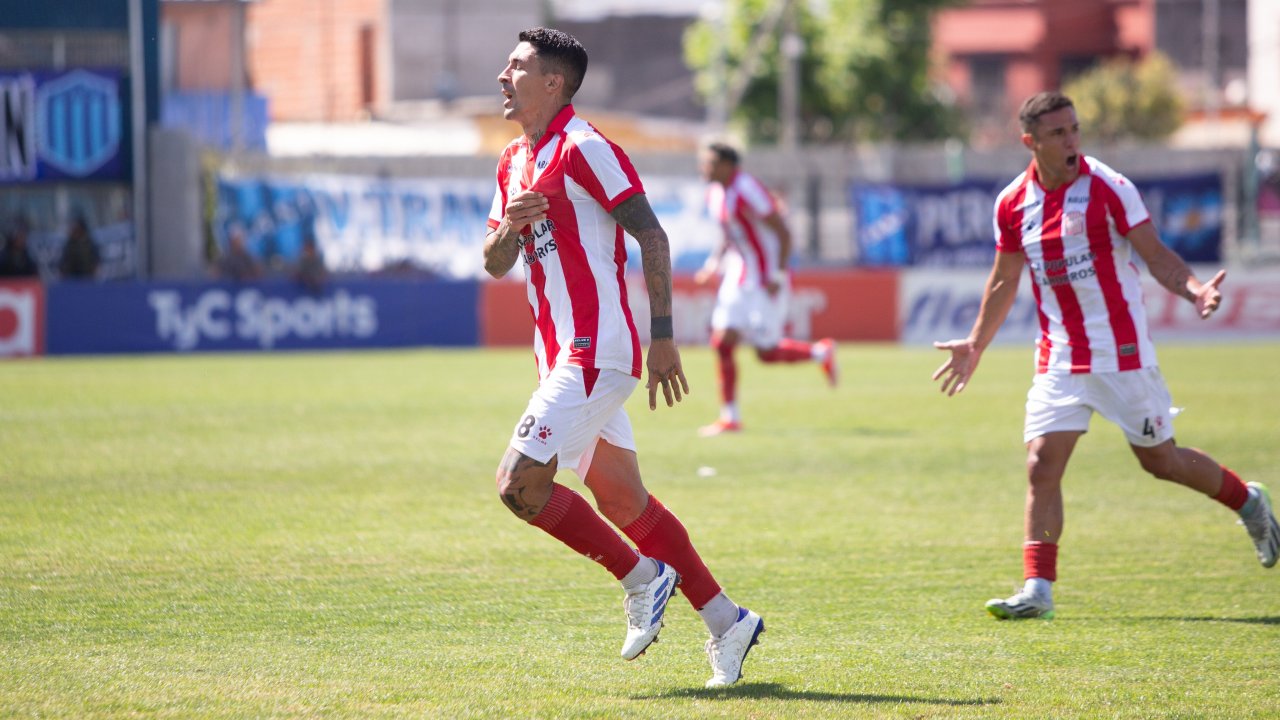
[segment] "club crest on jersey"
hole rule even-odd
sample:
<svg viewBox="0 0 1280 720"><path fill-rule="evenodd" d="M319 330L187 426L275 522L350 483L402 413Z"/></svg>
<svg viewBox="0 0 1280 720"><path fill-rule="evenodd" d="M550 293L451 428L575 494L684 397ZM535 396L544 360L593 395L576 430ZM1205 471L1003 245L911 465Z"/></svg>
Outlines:
<svg viewBox="0 0 1280 720"><path fill-rule="evenodd" d="M1085 234L1085 218L1084 214L1078 211L1072 211L1066 213L1063 219L1062 230L1064 236L1076 236Z"/></svg>

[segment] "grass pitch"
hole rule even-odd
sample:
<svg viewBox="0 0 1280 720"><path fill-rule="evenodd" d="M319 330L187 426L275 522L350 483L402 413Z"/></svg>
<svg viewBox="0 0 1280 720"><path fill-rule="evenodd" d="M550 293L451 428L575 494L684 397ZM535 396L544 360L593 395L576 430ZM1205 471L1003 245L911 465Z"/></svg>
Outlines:
<svg viewBox="0 0 1280 720"><path fill-rule="evenodd" d="M716 414L712 355L701 347L683 349L693 393L683 405L650 413L640 390L629 404L648 486L685 522L706 561L732 596L764 615L769 630L748 660L744 682L726 691L707 691L703 625L681 597L673 601L661 642L632 664L617 657L624 627L620 591L604 571L512 517L496 498L492 474L536 379L528 350L50 359L0 364L0 717L247 717L1202 718L1280 717L1280 569L1262 570L1234 516L1212 500L1144 476L1116 428L1097 418L1068 469L1057 620L998 623L981 606L1018 586L1024 482L1020 416L1031 370L1029 348L991 350L968 390L948 400L928 380L942 353L885 346L844 346L842 387L829 392L814 366L764 367L744 353L740 358L744 435L703 440L694 431ZM1162 346L1162 365L1179 406L1178 437L1280 494L1280 345Z"/></svg>

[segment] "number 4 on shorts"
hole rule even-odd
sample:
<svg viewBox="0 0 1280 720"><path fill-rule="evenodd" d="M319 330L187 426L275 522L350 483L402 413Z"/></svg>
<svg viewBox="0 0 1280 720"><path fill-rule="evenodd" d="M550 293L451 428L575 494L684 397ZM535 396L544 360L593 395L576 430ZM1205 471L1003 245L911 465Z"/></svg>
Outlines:
<svg viewBox="0 0 1280 720"><path fill-rule="evenodd" d="M1143 431L1143 435L1148 437L1155 438L1156 436L1155 429L1151 423L1150 418L1144 418Z"/></svg>

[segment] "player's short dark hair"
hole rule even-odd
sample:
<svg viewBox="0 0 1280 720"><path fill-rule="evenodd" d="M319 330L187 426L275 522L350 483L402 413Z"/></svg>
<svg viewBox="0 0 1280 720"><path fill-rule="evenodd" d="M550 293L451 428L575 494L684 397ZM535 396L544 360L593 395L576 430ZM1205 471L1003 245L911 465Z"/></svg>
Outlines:
<svg viewBox="0 0 1280 720"><path fill-rule="evenodd" d="M541 62L545 64L548 70L562 75L565 80L565 97L570 100L580 87L588 66L588 56L586 50L576 38L563 31L541 27L536 27L521 31L518 36L519 41L528 43L534 47Z"/></svg>
<svg viewBox="0 0 1280 720"><path fill-rule="evenodd" d="M725 143L719 142L712 142L707 145L707 149L720 161L726 161L735 166L739 165L740 161L740 157L738 151L733 147Z"/></svg>
<svg viewBox="0 0 1280 720"><path fill-rule="evenodd" d="M1054 111L1069 107L1074 107L1073 101L1068 97L1060 92L1054 91L1044 91L1031 96L1023 103L1019 112L1019 120L1021 128L1024 133L1033 134L1041 116Z"/></svg>

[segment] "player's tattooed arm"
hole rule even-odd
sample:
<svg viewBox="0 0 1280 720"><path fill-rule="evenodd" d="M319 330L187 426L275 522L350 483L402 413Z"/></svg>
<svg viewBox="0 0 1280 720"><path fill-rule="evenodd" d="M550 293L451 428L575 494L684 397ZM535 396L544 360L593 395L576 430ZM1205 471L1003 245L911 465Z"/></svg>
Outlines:
<svg viewBox="0 0 1280 720"><path fill-rule="evenodd" d="M650 409L657 409L657 389L661 388L666 404L670 407L689 392L689 384L683 372L679 354L672 333L672 273L668 238L643 194L636 194L621 203L610 214L639 244L642 255L643 271L647 287L652 321L650 347L646 360Z"/></svg>
<svg viewBox="0 0 1280 720"><path fill-rule="evenodd" d="M640 193L632 196L615 207L611 214L615 221L636 240L641 250L643 270L649 296L651 316L670 316L672 291L670 250L667 236L657 219L644 194Z"/></svg>
<svg viewBox="0 0 1280 720"><path fill-rule="evenodd" d="M516 263L520 255L523 241L522 230L532 223L543 220L550 205L546 197L540 193L532 190L524 190L509 198L505 207L504 215L498 226L487 234L483 250L484 264L486 271L495 278L500 278L506 275Z"/></svg>
<svg viewBox="0 0 1280 720"><path fill-rule="evenodd" d="M518 517L526 521L532 520L542 510L550 496L551 488L551 479L555 473L559 462L555 457L546 463L540 462L513 449L509 448L501 464L498 481L500 497L506 506Z"/></svg>
<svg viewBox="0 0 1280 720"><path fill-rule="evenodd" d="M511 230L510 225L505 222L487 235L484 246L484 263L485 269L493 278L502 278L511 270L518 258L520 250L519 233Z"/></svg>

